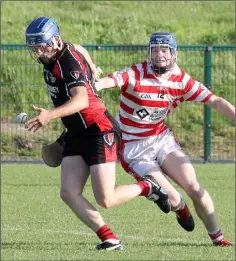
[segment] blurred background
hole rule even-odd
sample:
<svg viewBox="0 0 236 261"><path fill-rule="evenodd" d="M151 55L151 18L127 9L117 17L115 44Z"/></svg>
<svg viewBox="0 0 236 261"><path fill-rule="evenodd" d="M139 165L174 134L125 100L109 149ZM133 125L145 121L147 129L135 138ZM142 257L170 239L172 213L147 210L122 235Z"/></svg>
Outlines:
<svg viewBox="0 0 236 261"><path fill-rule="evenodd" d="M168 31L176 34L178 45L178 64L194 78L202 82L216 94L225 98L235 105L235 3L231 1L171 1L167 2L161 1L39 1L33 2L23 1L3 1L1 5L1 95L1 155L2 161L13 162L25 161L36 162L41 161L41 145L51 143L62 132L63 128L59 120L51 123L34 135L25 131L24 126L16 123L16 117L19 112L26 112L31 118L36 114L31 108L31 103L48 109L52 106L43 81L42 72L42 66L32 60L25 47L25 29L32 20L40 16L49 16L55 19L59 25L62 38L67 41L83 45L88 50L96 65L102 68L105 76L112 71L124 68L147 59L147 45L150 35L156 31ZM179 106L177 110L168 117L167 122L174 131L182 147L190 156L194 160L202 162L215 161L235 161L235 124L219 114L212 111L202 104L194 103L186 103ZM113 116L117 114L119 105L119 90L110 90L101 93L101 97Z"/></svg>

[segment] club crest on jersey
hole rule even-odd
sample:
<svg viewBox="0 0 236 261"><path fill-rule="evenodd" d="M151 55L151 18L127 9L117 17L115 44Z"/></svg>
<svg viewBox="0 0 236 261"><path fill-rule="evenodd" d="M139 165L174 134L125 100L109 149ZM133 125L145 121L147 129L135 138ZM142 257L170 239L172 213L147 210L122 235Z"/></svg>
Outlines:
<svg viewBox="0 0 236 261"><path fill-rule="evenodd" d="M76 80L79 78L79 71L71 71L70 73L72 77Z"/></svg>
<svg viewBox="0 0 236 261"><path fill-rule="evenodd" d="M201 82L199 85L200 90L204 91L206 88ZM210 89L210 88L209 87L209 89Z"/></svg>
<svg viewBox="0 0 236 261"><path fill-rule="evenodd" d="M106 133L103 137L105 142L108 146L111 146L113 144L114 140L114 133L109 133L107 135Z"/></svg>

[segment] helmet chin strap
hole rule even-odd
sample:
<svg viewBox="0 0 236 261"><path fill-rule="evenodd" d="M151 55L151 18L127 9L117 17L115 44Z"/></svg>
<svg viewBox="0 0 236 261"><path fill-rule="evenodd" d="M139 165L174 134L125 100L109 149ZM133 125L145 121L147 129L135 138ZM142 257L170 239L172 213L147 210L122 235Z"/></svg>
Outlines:
<svg viewBox="0 0 236 261"><path fill-rule="evenodd" d="M58 41L57 42L54 36L52 39L52 44L54 45L52 45L54 49L62 50L63 45L60 35L56 36L58 37Z"/></svg>
<svg viewBox="0 0 236 261"><path fill-rule="evenodd" d="M152 66L152 70L157 73L162 74L166 73L166 72L170 71L171 66L169 65L170 66L161 67L153 66L153 63Z"/></svg>
<svg viewBox="0 0 236 261"><path fill-rule="evenodd" d="M170 50L172 54L172 58L170 64L165 66L157 66L153 65L151 58L151 48L149 48L150 61L152 70L156 73L161 74L166 74L164 73L169 72L174 63L177 62L177 54L173 52L173 51L170 47Z"/></svg>
<svg viewBox="0 0 236 261"><path fill-rule="evenodd" d="M169 72L173 65L176 61L177 57L176 56L172 56L174 57L172 58L170 64L165 66L157 66L153 65L152 60L151 62L150 60L151 64L152 69L155 73L164 74L167 72Z"/></svg>
<svg viewBox="0 0 236 261"><path fill-rule="evenodd" d="M56 36L58 37L58 42L54 36L52 39L52 46L55 51L55 53L49 58L50 57L46 57L38 58L38 62L41 63L45 64L49 64L53 62L55 60L58 49L59 51L62 50L63 45L60 35Z"/></svg>
<svg viewBox="0 0 236 261"><path fill-rule="evenodd" d="M44 56L37 59L39 63L45 64L49 64L53 62L54 61L56 57L57 51L50 57L44 57Z"/></svg>
<svg viewBox="0 0 236 261"><path fill-rule="evenodd" d="M54 59L53 60L54 57L54 56L49 58L47 57L41 57L37 59L39 63L46 64L50 64Z"/></svg>

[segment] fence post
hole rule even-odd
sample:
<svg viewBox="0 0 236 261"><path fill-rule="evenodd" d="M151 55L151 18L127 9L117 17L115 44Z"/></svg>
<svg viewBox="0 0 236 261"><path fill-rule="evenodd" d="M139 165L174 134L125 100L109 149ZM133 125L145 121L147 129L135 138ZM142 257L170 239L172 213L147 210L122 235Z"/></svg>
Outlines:
<svg viewBox="0 0 236 261"><path fill-rule="evenodd" d="M206 105L204 105L204 161L205 163L210 161L211 157L211 108ZM204 57L204 83L206 87L210 90L211 90L211 79L212 59L212 51L213 47L211 46L207 46L205 50Z"/></svg>

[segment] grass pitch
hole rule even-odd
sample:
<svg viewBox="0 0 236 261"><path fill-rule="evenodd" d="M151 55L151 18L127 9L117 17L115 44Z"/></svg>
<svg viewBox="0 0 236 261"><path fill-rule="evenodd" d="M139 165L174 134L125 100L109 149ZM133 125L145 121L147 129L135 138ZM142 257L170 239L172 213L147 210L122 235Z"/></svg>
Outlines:
<svg viewBox="0 0 236 261"><path fill-rule="evenodd" d="M217 248L212 245L202 224L196 215L191 202L183 192L184 197L187 201L195 219L196 227L193 232L186 232L178 225L173 213L167 215L163 213L151 202L141 197L136 198L128 203L112 209L102 209L95 203L89 181L86 187L85 194L89 200L96 205L107 223L122 239L125 250L121 252L99 252L95 250L95 245L100 242L93 232L83 224L61 200L59 196L60 176L60 168L54 169L41 165L2 165L2 247L1 260L125 260L235 260L235 247L223 248ZM195 165L198 177L213 198L222 230L228 240L235 242L235 170L233 164L207 164L205 165ZM117 184L125 184L134 182L133 178L126 174L118 166L117 171Z"/></svg>

